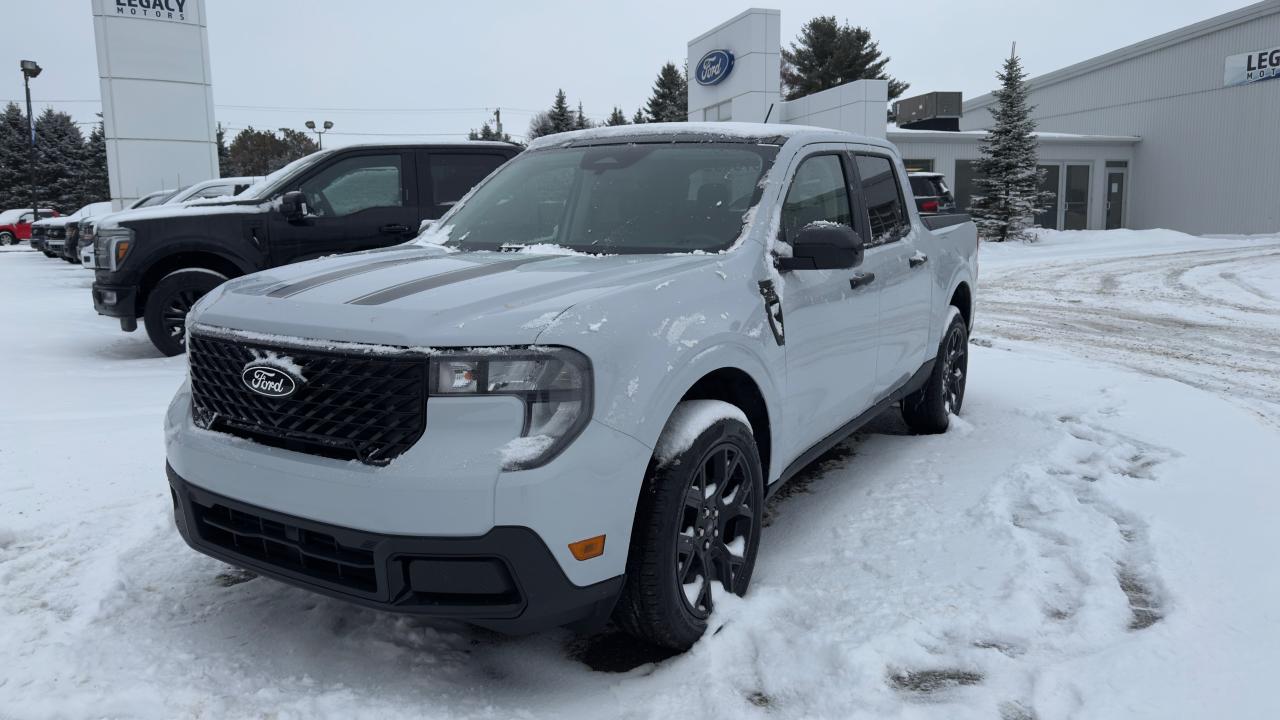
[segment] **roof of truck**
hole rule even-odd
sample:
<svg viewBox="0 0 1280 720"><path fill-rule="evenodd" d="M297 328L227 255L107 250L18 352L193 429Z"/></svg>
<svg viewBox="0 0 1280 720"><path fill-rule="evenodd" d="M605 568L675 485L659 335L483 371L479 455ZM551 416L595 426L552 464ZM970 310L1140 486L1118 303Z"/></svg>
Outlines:
<svg viewBox="0 0 1280 720"><path fill-rule="evenodd" d="M678 122L674 123L651 123L593 128L544 136L533 141L529 146L530 150L558 147L635 142L741 142L761 144L782 144L790 140L797 139L805 143L818 142L859 142L893 148L887 141L833 129L800 125L733 122Z"/></svg>

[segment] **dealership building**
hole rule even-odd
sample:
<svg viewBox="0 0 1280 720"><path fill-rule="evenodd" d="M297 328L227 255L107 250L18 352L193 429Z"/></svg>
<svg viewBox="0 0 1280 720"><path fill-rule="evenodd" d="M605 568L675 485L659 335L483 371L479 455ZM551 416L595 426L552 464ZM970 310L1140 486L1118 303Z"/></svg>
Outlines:
<svg viewBox="0 0 1280 720"><path fill-rule="evenodd" d="M1275 233L1280 226L1280 0L1266 0L1029 80L1038 128L1039 157L1051 203L1036 219L1040 226L1060 229L1169 228L1190 233ZM787 102L780 97L780 12L753 8L689 42L689 119L783 122L837 128L890 140L898 146L909 168L945 174L963 208L972 197L980 143L990 122L994 98L986 94L947 111L944 92L919 99L937 108L907 127L887 126L887 82L859 81Z"/></svg>

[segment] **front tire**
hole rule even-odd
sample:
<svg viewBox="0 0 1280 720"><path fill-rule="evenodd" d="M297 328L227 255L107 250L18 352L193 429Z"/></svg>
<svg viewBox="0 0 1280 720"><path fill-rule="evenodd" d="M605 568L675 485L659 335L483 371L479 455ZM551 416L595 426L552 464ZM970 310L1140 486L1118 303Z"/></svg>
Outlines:
<svg viewBox="0 0 1280 720"><path fill-rule="evenodd" d="M0 232L0 245L7 246L14 245L18 242L15 237L11 232L6 231L4 232Z"/></svg>
<svg viewBox="0 0 1280 720"><path fill-rule="evenodd" d="M968 328L958 309L952 307L948 316L948 322L929 379L923 387L903 399L901 405L902 417L911 430L920 434L936 434L945 432L948 428L951 415L959 415L962 407L967 378Z"/></svg>
<svg viewBox="0 0 1280 720"><path fill-rule="evenodd" d="M185 352L185 337L186 317L192 306L204 295L226 280L224 276L208 270L190 269L176 271L164 277L148 294L144 314L144 322L147 333L154 346L166 356L175 356Z"/></svg>
<svg viewBox="0 0 1280 720"><path fill-rule="evenodd" d="M619 626L634 636L676 650L687 650L704 634L717 591L745 594L752 574L760 540L764 494L762 467L750 427L738 419L722 418L701 432L689 447L664 463L652 462L641 494L627 565L626 584L613 617ZM681 431L669 426L665 433Z"/></svg>
<svg viewBox="0 0 1280 720"><path fill-rule="evenodd" d="M51 251L47 250L42 250L43 253L46 257L51 259L56 257L55 253Z"/></svg>

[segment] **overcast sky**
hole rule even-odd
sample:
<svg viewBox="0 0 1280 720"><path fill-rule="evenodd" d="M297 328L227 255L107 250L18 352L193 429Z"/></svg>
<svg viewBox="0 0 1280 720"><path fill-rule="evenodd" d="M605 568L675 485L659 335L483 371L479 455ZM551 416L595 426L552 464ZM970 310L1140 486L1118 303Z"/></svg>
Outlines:
<svg viewBox="0 0 1280 720"><path fill-rule="evenodd" d="M588 115L602 120L616 104L629 116L646 100L659 67L666 61L684 62L687 41L747 8L748 4L654 0L622 3L539 0L431 3L414 0L310 0L306 3L253 0L206 0L217 119L234 131L251 124L258 128L301 127L307 119L334 121L336 127L326 140L334 145L376 139L375 133L462 134L481 124L494 107L502 107L505 130L522 135L533 112L549 105L557 88L564 87L572 104L581 101ZM888 73L911 84L909 93L959 89L969 98L991 90L995 72L1014 40L1029 72L1040 74L1245 5L1241 0L913 0L909 2L845 2L799 0L763 4L781 9L783 45L794 39L805 20L826 13L868 28L890 60ZM19 59L37 59L45 71L32 85L37 108L51 105L86 123L93 121L99 96L90 0L1 0L4 63L12 71L0 74L0 100L23 97Z"/></svg>

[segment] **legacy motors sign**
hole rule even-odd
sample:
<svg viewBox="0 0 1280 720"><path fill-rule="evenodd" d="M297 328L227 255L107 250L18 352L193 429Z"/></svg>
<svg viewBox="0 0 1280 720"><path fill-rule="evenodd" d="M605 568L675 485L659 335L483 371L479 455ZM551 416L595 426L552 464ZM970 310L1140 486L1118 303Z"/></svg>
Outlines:
<svg viewBox="0 0 1280 720"><path fill-rule="evenodd" d="M167 20L184 22L188 21L186 10L187 0L115 0L115 15L120 16Z"/></svg>
<svg viewBox="0 0 1280 720"><path fill-rule="evenodd" d="M1224 85L1228 87L1248 84L1263 80L1280 78L1280 46L1269 49L1231 56L1226 59L1224 78Z"/></svg>

